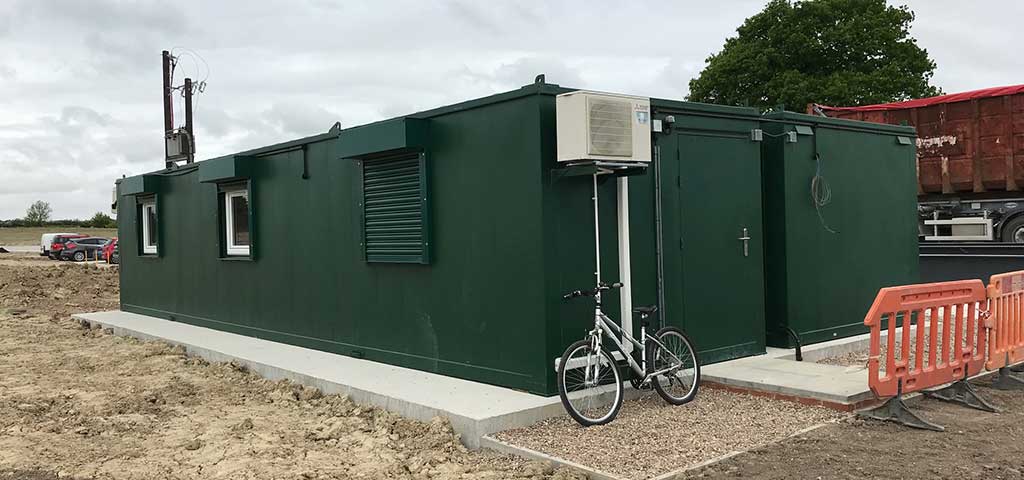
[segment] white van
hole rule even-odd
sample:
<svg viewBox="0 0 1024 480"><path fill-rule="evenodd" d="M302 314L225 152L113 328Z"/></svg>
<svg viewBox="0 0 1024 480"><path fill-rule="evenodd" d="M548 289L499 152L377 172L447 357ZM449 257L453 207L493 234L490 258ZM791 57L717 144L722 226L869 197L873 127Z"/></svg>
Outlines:
<svg viewBox="0 0 1024 480"><path fill-rule="evenodd" d="M77 235L77 233L46 233L41 236L41 256L48 256L54 237L61 235Z"/></svg>

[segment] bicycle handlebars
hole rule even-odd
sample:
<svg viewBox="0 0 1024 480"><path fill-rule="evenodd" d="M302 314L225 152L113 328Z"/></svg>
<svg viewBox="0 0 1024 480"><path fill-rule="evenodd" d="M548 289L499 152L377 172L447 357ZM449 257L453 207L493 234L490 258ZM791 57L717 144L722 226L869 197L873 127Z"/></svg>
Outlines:
<svg viewBox="0 0 1024 480"><path fill-rule="evenodd" d="M620 288L625 285L621 282L615 282L610 284L602 282L595 288L590 290L575 290L564 295L563 294L563 299L570 299L584 296L591 297L596 296L599 292L616 288Z"/></svg>

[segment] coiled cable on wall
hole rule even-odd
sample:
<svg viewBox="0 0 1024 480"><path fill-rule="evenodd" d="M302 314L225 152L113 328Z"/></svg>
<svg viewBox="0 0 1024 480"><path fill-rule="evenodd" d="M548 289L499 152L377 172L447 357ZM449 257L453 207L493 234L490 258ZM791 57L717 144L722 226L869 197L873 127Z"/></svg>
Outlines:
<svg viewBox="0 0 1024 480"><path fill-rule="evenodd" d="M827 180L822 174L822 162L820 154L815 153L816 168L814 176L811 181L810 190L812 200L822 227L827 231L834 234L838 234L839 232L831 228L825 220L821 209L832 201L832 190Z"/></svg>

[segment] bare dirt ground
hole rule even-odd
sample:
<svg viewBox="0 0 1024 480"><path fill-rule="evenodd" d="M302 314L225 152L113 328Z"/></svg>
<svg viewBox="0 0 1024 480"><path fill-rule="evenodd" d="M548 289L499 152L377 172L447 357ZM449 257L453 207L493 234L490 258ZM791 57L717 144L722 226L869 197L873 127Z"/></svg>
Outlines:
<svg viewBox="0 0 1024 480"><path fill-rule="evenodd" d="M453 479L567 479L581 476L543 464L484 452L467 452L445 421L413 422L378 409L356 406L344 397L330 396L286 382L270 382L229 364L209 364L162 343L122 338L80 326L68 317L74 312L116 308L118 287L116 269L44 267L30 255L2 257L21 264L0 266L0 479L206 479L331 479L430 478Z"/></svg>
<svg viewBox="0 0 1024 480"><path fill-rule="evenodd" d="M116 270L82 266L57 268L30 255L0 254L0 343L0 480L107 479L376 479L380 478L503 479L563 479L583 477L572 472L493 453L465 451L445 421L415 422L289 383L267 381L230 364L209 364L162 343L136 341L83 327L69 319L72 312L116 308L118 287ZM927 419L947 426L946 433L917 431L894 425L849 419L744 453L712 466L686 473L683 478L846 479L1024 478L1024 458L1019 442L1024 438L1024 392L1001 392L982 387L982 393L1005 410L994 415L926 399L913 406ZM748 448L796 427L835 417L832 413L705 389L692 406L666 407L656 398L626 403L617 420L603 429L579 429L563 417L517 434L542 451L576 456L583 447L602 457L593 461L621 463L638 479L655 463L659 470L685 467L694 451L705 456L716 438L737 449ZM630 449L641 454L627 459L618 452Z"/></svg>
<svg viewBox="0 0 1024 480"><path fill-rule="evenodd" d="M893 424L853 419L834 426L822 428L767 447L742 454L710 467L689 473L685 478L831 479L1024 479L1024 458L1020 442L1024 435L1024 392L1004 392L981 387L982 395L1004 409L1002 413L992 414L934 400L926 399L910 407L928 420L946 426L946 432L941 433L911 429Z"/></svg>

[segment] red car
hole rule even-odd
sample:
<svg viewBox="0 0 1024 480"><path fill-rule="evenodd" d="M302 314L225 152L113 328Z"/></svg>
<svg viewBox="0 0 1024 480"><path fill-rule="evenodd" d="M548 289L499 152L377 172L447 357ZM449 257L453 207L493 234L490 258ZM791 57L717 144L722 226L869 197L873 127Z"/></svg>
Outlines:
<svg viewBox="0 0 1024 480"><path fill-rule="evenodd" d="M88 237L88 235L76 234L72 235L61 235L54 237L49 253L49 257L52 259L60 259L61 255L61 251L69 240Z"/></svg>
<svg viewBox="0 0 1024 480"><path fill-rule="evenodd" d="M112 254L117 245L118 241L117 237L114 237L104 244L100 250L99 258L107 261L107 263L111 263Z"/></svg>

